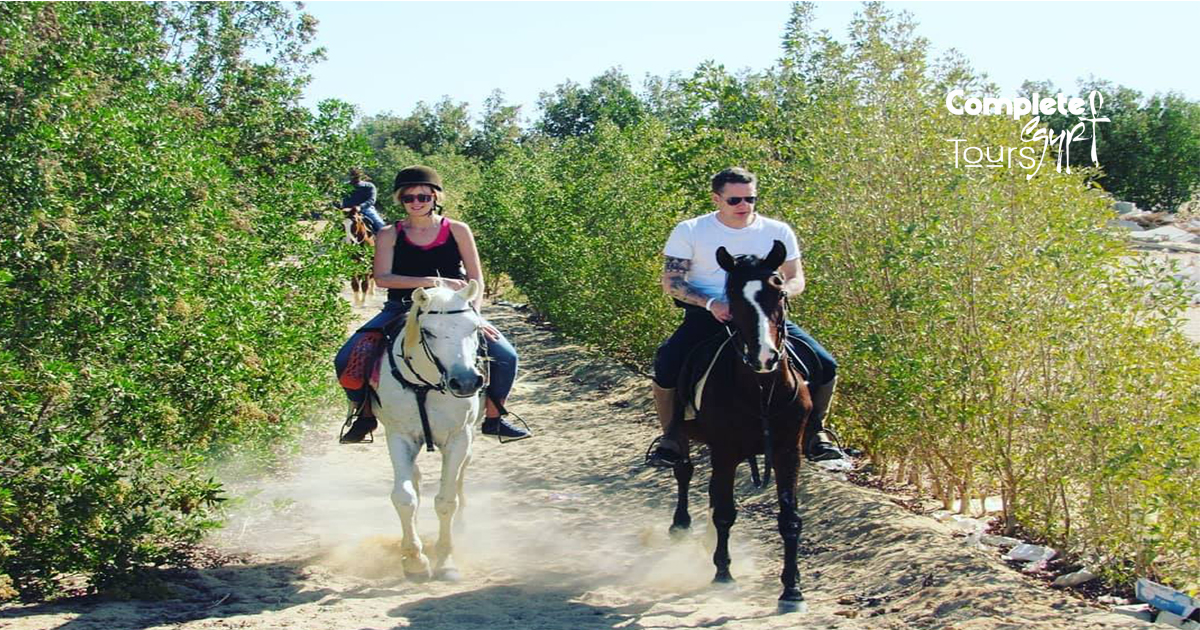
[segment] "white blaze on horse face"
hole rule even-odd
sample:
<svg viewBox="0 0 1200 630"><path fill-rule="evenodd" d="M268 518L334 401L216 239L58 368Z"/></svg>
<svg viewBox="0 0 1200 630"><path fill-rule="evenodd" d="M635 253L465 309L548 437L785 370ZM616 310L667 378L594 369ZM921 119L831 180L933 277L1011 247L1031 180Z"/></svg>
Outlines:
<svg viewBox="0 0 1200 630"><path fill-rule="evenodd" d="M770 334L769 319L756 298L763 288L763 281L748 281L743 288L743 296L753 307L757 315L757 326L759 333L759 348L757 360L760 367L769 365L772 358L777 354L777 350L774 346L774 341Z"/></svg>
<svg viewBox="0 0 1200 630"><path fill-rule="evenodd" d="M354 238L352 230L353 220L349 218L345 218L343 222L346 234L345 240L346 244L353 245L357 244L357 242Z"/></svg>

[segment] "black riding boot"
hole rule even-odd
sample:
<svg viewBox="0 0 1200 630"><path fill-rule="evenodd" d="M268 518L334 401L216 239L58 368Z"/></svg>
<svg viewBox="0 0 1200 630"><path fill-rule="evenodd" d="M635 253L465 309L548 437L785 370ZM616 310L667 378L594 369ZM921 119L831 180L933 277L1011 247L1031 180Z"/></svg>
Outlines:
<svg viewBox="0 0 1200 630"><path fill-rule="evenodd" d="M673 388L663 388L654 383L652 387L657 414L660 422L664 429L662 437L658 441L658 446L646 457L646 464L653 467L662 468L673 468L680 463L686 460L686 440L682 433L681 421L676 418L676 407L678 403L675 397L677 391Z"/></svg>
<svg viewBox="0 0 1200 630"><path fill-rule="evenodd" d="M837 381L836 377L827 384L814 388L810 391L813 407L812 412L806 425L804 434L805 454L810 461L823 461L843 459L847 456L840 448L830 441L823 424L830 408Z"/></svg>
<svg viewBox="0 0 1200 630"><path fill-rule="evenodd" d="M340 438L340 443L347 444L351 444L360 443L364 441L368 434L372 433L378 426L377 419L373 416L359 416L354 422L349 430Z"/></svg>

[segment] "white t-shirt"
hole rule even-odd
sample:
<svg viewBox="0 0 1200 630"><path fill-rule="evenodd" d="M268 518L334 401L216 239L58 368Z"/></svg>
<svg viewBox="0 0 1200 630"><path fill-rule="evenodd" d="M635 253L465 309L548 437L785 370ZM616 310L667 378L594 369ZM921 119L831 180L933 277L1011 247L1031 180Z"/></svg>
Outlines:
<svg viewBox="0 0 1200 630"><path fill-rule="evenodd" d="M763 258L771 251L775 239L784 243L787 252L785 257L787 261L799 259L801 254L796 236L788 224L756 214L752 224L736 230L719 222L715 212L681 222L674 228L663 250L664 256L692 260L687 279L688 283L699 291L713 297L723 298L727 272L716 262L716 250L723 246L732 255L753 255Z"/></svg>

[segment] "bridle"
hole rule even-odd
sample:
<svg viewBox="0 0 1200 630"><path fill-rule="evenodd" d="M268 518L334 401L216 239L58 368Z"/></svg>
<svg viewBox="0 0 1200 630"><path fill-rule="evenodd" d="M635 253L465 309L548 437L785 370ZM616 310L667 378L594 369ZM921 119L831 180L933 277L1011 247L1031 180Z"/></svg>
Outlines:
<svg viewBox="0 0 1200 630"><path fill-rule="evenodd" d="M459 398L468 398L475 395L460 396L448 387L448 374L446 368L439 359L432 351L428 342L429 333L419 326L419 318L428 315L453 315L476 311L472 308L466 308L450 310L421 311L419 307L415 307L414 322L419 328L418 344L427 359L434 365L438 372L438 383L431 383L415 368L405 345L405 340L401 339L401 354L406 368L419 382L415 383L404 377L397 367L393 350L395 341L395 337L389 340L388 354L392 373L403 385L414 387L423 387L439 393L448 393ZM481 327L477 322L474 333L478 335Z"/></svg>
<svg viewBox="0 0 1200 630"><path fill-rule="evenodd" d="M781 295L782 308L778 309L775 315L770 318L775 327L774 344L781 357L779 364L768 373L772 373L787 360L787 352L784 344L786 337L786 328L785 324L788 302L785 295ZM740 328L724 324L732 337L737 337L740 341L737 347L741 360L748 366L753 366L748 341ZM780 273L776 272L762 278L750 278L747 282L772 278L784 279Z"/></svg>
<svg viewBox="0 0 1200 630"><path fill-rule="evenodd" d="M350 235L356 242L352 244L361 245L374 245L374 235L359 207L355 206L350 209L345 209L345 218L351 220L351 225L349 229Z"/></svg>
<svg viewBox="0 0 1200 630"><path fill-rule="evenodd" d="M775 374L778 369L785 379L789 373L794 385L792 398L789 405L798 398L802 384L792 365L786 345L786 324L788 305L787 295L781 292L782 307L775 310L772 320L775 325L775 346L780 355L777 365L769 371L758 375L763 377ZM756 382L759 392L759 416L763 438L764 456L763 485L769 484L772 467L770 416L769 412L772 404L774 391L781 379L771 378L769 388L764 388L763 378L758 378ZM740 358L748 367L753 367L748 343L740 328L727 326L733 336L740 338L739 350ZM783 278L777 271L768 276L761 278L752 278L746 281L763 280L770 278Z"/></svg>

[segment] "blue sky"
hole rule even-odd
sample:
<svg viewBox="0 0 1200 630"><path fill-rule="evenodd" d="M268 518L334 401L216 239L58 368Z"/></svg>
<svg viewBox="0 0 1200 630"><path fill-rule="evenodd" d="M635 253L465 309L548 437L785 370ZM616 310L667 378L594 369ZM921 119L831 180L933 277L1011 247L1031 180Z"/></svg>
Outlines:
<svg viewBox="0 0 1200 630"><path fill-rule="evenodd" d="M328 59L315 67L305 102L311 106L323 98L337 97L357 105L363 114L408 113L418 101L434 103L444 95L469 103L476 114L492 89L503 89L507 102L520 104L527 120L535 116L538 95L569 79L582 84L611 67L620 66L639 88L645 75L688 74L705 60L714 60L731 70L768 68L779 56L779 40L791 8L786 2L308 2L305 9L319 19L318 44L327 48ZM929 39L935 55L955 47L999 85L1004 96L1016 95L1024 79L1051 79L1061 88L1073 91L1077 79L1092 75L1148 93L1173 90L1200 101L1200 38L1194 30L1200 22L1200 2L887 2L890 9L911 11L918 23L918 33ZM817 5L817 25L843 41L853 14L862 8L858 2L822 2Z"/></svg>

